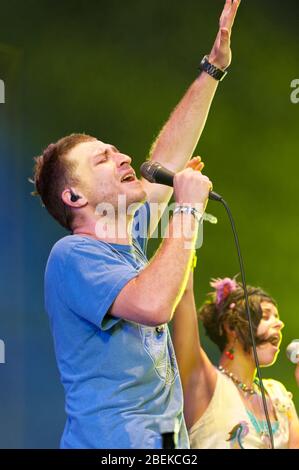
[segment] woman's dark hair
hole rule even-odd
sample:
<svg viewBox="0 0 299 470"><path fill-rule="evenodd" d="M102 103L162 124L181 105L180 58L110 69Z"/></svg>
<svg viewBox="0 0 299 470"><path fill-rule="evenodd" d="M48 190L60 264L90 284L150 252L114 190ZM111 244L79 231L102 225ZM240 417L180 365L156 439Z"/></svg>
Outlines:
<svg viewBox="0 0 299 470"><path fill-rule="evenodd" d="M243 346L245 352L249 352L252 342L246 312L244 293L243 287L240 283L236 283L236 288L226 296L220 303L216 291L208 294L208 298L204 304L199 310L199 316L202 321L208 336L219 348L222 353L228 342L227 336L224 327L225 322L231 330L235 330L239 341ZM247 286L249 304L253 326L254 333L257 344L263 342L256 335L257 329L263 314L260 302L267 301L276 306L276 301L265 291L258 287Z"/></svg>

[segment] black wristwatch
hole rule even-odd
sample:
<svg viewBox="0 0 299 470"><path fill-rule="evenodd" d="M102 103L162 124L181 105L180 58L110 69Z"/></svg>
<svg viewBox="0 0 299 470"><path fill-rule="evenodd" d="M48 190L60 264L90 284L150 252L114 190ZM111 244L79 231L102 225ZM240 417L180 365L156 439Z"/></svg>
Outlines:
<svg viewBox="0 0 299 470"><path fill-rule="evenodd" d="M219 81L222 81L227 74L227 73L228 72L218 68L209 62L209 59L207 55L205 55L200 64L200 70L204 71L214 78L215 79Z"/></svg>

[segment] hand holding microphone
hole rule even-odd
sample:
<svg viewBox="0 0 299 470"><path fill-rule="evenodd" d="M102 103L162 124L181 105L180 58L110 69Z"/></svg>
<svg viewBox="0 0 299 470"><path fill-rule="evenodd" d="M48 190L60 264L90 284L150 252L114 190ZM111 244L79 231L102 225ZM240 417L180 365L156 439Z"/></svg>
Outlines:
<svg viewBox="0 0 299 470"><path fill-rule="evenodd" d="M172 172L164 167L160 163L153 161L148 161L143 163L140 168L142 176L150 182L169 186L174 188L176 193L177 193L176 189L179 185L183 184L183 180L185 180L186 174L190 184L191 184L191 180L193 181L193 175L191 178L191 173L195 173L190 169L194 167L190 165L191 161L188 168L176 174ZM218 194L212 191L211 190L211 183L208 194L209 198L217 201L221 201L222 197ZM195 183L195 194L191 195L191 200L187 201L186 197L189 199L190 188L187 192L189 193L184 195L185 200L184 203L192 203L194 198L198 191ZM198 184L202 177L208 179L208 178L195 171L196 176ZM198 198L195 202L202 202ZM192 183L192 189L193 187L193 182ZM180 175L184 175L183 177Z"/></svg>
<svg viewBox="0 0 299 470"><path fill-rule="evenodd" d="M164 167L158 162L147 161L142 164L140 168L142 176L150 182L153 183L165 185L172 187L174 187L175 199L178 204L180 196L178 196L176 191L177 185L175 181L176 174L172 172ZM201 157L197 156L194 157L188 162L184 171L187 169L191 169L197 172L201 172L204 167L204 163L201 161ZM201 212L203 212L202 219L213 224L217 224L218 221L216 217L212 215L205 212L205 207L207 203L207 197L206 195L204 203L197 200L195 205L202 204ZM211 191L212 185L210 181L208 196L211 199L221 202L223 198L218 194ZM192 204L192 199L186 199L186 193L184 196L185 201L183 203ZM179 172L178 175L182 175L182 172ZM199 189L197 184L196 190ZM195 193L191 195L194 197ZM206 181L208 180L206 176Z"/></svg>
<svg viewBox="0 0 299 470"><path fill-rule="evenodd" d="M194 207L200 205L202 208L202 213L204 212L208 201L210 190L211 192L212 184L207 176L203 175L198 171L194 171L190 166L182 171L175 174L173 182L174 192L174 196L175 200L178 205L190 204Z"/></svg>

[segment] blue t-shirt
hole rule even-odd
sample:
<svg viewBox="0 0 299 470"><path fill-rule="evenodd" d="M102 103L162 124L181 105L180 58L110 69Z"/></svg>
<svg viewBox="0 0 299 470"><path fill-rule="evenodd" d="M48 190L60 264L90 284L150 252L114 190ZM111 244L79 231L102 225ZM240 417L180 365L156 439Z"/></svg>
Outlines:
<svg viewBox="0 0 299 470"><path fill-rule="evenodd" d="M161 433L178 431L178 448L188 448L189 444L184 420L182 390L172 343L167 325L158 328L146 326L110 316L109 309L122 288L146 266L146 238L139 236L133 239L133 245L110 244L84 236L74 235L64 237L55 244L49 256L45 276L45 301L53 335L57 362L65 391L67 420L61 442L61 448L162 448ZM148 212L148 205L144 204L135 215L135 229L142 233L144 217Z"/></svg>

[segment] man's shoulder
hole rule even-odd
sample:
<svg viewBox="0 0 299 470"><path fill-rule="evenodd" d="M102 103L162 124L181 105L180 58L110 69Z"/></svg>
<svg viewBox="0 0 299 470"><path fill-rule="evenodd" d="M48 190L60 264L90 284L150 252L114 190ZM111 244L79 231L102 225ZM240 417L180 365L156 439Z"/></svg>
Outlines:
<svg viewBox="0 0 299 470"><path fill-rule="evenodd" d="M77 245L82 243L84 240L84 238L73 235L68 235L58 240L53 246L51 250L49 258L59 256L64 256L65 254L69 254Z"/></svg>
<svg viewBox="0 0 299 470"><path fill-rule="evenodd" d="M61 260L70 256L74 252L81 247L85 247L92 246L92 240L87 239L87 237L83 237L75 235L68 235L58 240L53 246L49 254L48 263L54 261Z"/></svg>
<svg viewBox="0 0 299 470"><path fill-rule="evenodd" d="M88 258L97 258L103 256L111 256L114 250L112 248L109 244L103 241L94 239L90 237L78 235L68 235L58 240L54 245L51 250L48 260L48 264L54 262L59 262L73 258L81 258L82 256Z"/></svg>

